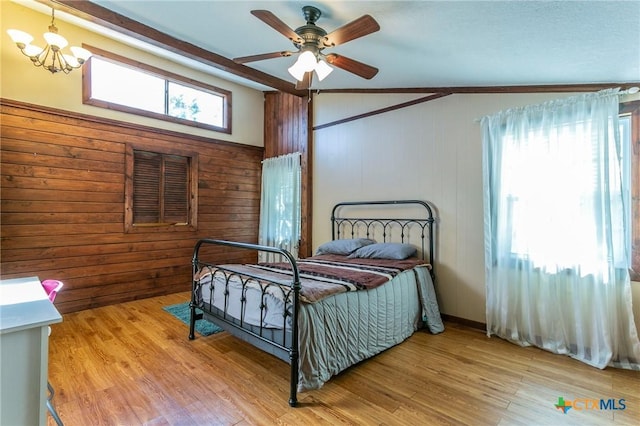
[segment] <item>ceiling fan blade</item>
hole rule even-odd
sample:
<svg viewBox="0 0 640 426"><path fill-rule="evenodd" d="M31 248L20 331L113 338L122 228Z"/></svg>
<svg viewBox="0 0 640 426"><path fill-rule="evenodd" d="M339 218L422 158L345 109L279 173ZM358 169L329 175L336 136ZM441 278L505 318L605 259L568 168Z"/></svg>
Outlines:
<svg viewBox="0 0 640 426"><path fill-rule="evenodd" d="M330 46L336 46L366 35L370 34L379 30L380 26L374 18L369 15L365 15L355 20L350 22L328 34L325 41L325 45Z"/></svg>
<svg viewBox="0 0 640 426"><path fill-rule="evenodd" d="M300 43L303 41L297 33L286 24L277 17L271 12L267 10L252 10L251 13L259 19L279 32L292 41L296 43Z"/></svg>
<svg viewBox="0 0 640 426"><path fill-rule="evenodd" d="M306 90L310 88L312 83L313 75L313 71L309 71L311 72L306 72L302 81L297 81L295 86L296 90Z"/></svg>
<svg viewBox="0 0 640 426"><path fill-rule="evenodd" d="M332 53L327 55L326 56L327 62L332 65L345 70L366 79L371 79L380 71L376 68L371 66L349 58Z"/></svg>
<svg viewBox="0 0 640 426"><path fill-rule="evenodd" d="M294 52L286 51L281 51L279 52L274 52L247 56L235 58L232 60L236 63L241 64L249 62L258 61L275 58L283 57L287 57L291 56Z"/></svg>

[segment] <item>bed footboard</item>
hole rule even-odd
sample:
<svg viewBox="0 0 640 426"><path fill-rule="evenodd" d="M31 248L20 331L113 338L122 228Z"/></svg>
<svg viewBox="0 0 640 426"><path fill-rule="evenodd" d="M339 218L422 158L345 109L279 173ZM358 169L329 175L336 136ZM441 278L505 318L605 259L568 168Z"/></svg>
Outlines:
<svg viewBox="0 0 640 426"><path fill-rule="evenodd" d="M298 326L300 279L296 261L287 250L262 245L211 239L201 239L195 245L192 261L193 280L190 307L189 340L195 339L195 321L203 318L212 322L234 335L290 363L290 391L289 406L297 406L297 389L299 369ZM231 265L218 265L202 258L201 248L214 245L280 254L290 264L292 275L290 282L277 282L227 268ZM258 322L247 321L244 316L249 299L248 295L249 289L258 289L260 309L261 313L266 309L267 299L270 295L270 290L276 289L281 292L284 305L281 330L270 327L262 320L262 313ZM214 281L218 280L221 293L214 294ZM242 314L232 315L231 306L236 306L236 311ZM231 290L232 284L237 287L236 298ZM211 279L207 283L201 278L205 275ZM203 297L203 292L209 291L208 298ZM202 310L203 314L198 314L196 309ZM217 296L217 303L213 302Z"/></svg>

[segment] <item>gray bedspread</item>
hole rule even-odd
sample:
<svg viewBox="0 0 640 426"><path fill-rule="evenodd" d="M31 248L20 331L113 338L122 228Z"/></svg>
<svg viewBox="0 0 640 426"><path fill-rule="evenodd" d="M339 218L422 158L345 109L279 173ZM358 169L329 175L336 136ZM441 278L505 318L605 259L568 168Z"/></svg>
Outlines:
<svg viewBox="0 0 640 426"><path fill-rule="evenodd" d="M300 375L298 385L298 391L318 389L333 376L353 365L402 342L414 333L425 321L431 333L439 333L444 330L430 274L426 266L421 266L411 270L405 271L386 284L366 291L347 292L334 295L323 299L322 303L302 304L299 316Z"/></svg>

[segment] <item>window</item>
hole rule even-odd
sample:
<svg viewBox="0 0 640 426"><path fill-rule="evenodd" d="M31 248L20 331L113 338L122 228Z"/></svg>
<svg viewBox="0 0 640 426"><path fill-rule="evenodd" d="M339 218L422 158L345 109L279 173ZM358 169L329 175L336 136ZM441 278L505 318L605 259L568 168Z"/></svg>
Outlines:
<svg viewBox="0 0 640 426"><path fill-rule="evenodd" d="M599 247L601 235L595 232L584 232L594 228L594 216L586 213L596 211L602 196L598 188L598 173L602 170L608 170L613 187L620 188L620 178L629 170L627 166L620 170L611 165L605 169L600 163L596 144L585 149L585 141L591 141L593 122L587 120L581 122L555 125L543 132L533 128L526 134L505 134L503 140L501 185L506 197L505 201L512 234L510 249L515 258L531 262L533 266L550 269L580 264L582 273L593 273L598 264L599 252L592 247ZM624 249L623 223L618 223L612 234L614 248ZM610 208L617 212L616 217L622 217L622 204L612 202ZM617 191L618 196L612 198L621 202L623 193ZM610 151L615 152L612 137ZM628 153L622 152L623 158L628 158ZM550 206L562 206L557 209ZM548 241L555 241L551 246Z"/></svg>
<svg viewBox="0 0 640 426"><path fill-rule="evenodd" d="M542 206L549 198L548 192L535 190L541 188L565 186L563 200L573 196L574 202L569 204L575 209L565 208L554 213L554 217L563 216L569 217L578 222L586 220L580 212L589 210L594 202L593 182L583 179L574 179L575 176L588 174L589 169L594 166L588 157L580 158L578 150L564 145L564 152L559 147L547 157L540 159L535 151L524 151L504 152L510 159L503 164L505 189L511 194L508 198L508 208L511 213L511 226L515 229L511 249L517 259L525 259L543 264L564 260L567 264L581 260L582 253L575 249L570 250L558 244L555 251L545 248L544 241L549 232L554 235L566 234L566 229L555 229L556 221L542 221L538 206ZM623 178L622 187L631 191L626 213L631 219L631 230L625 232L623 223L615 223L612 234L615 247L630 247L632 280L640 281L640 100L623 104L620 108L619 127L623 161L619 173L612 169L612 179ZM574 173L570 174L552 175L549 170L563 170L553 164L563 158L573 158ZM593 235L581 231L567 241L581 241L580 247L588 247L594 245ZM565 141L578 140L584 138L578 134L570 136L560 127L553 132ZM540 198L527 201L513 194L520 194L524 189ZM531 133L532 145L539 145L538 135ZM591 225L587 221L577 228L581 229L591 229ZM541 173L535 160L547 165ZM559 205L562 199L553 204ZM612 208L622 209L621 205ZM583 259L587 264L590 259ZM504 137L509 140L510 135Z"/></svg>
<svg viewBox="0 0 640 426"><path fill-rule="evenodd" d="M196 228L197 212L197 154L193 153L169 152L154 152L129 146L127 150L127 155L125 227L127 232L144 229L149 230L171 227L178 229L192 230Z"/></svg>
<svg viewBox="0 0 640 426"><path fill-rule="evenodd" d="M263 161L259 234L259 244L272 246L287 250L297 259L298 253L301 225L301 206L300 202L301 180L301 174L300 153L292 153L273 158L269 158ZM259 261L264 262L282 261L281 256L263 252L259 252Z"/></svg>
<svg viewBox="0 0 640 426"><path fill-rule="evenodd" d="M626 142L631 158L630 186L631 192L630 203L632 228L630 240L631 250L631 279L635 281L640 281L640 101L635 101L622 104L620 110L620 129L621 141Z"/></svg>
<svg viewBox="0 0 640 426"><path fill-rule="evenodd" d="M212 130L225 133L231 133L231 92L143 64L91 47L93 55L83 70L83 103L106 108Z"/></svg>

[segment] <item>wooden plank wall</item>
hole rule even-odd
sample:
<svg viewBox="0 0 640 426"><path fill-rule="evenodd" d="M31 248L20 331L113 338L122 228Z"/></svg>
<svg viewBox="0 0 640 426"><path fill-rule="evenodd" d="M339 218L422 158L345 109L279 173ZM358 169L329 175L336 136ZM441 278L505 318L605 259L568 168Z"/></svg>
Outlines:
<svg viewBox="0 0 640 426"><path fill-rule="evenodd" d="M301 239L299 251L300 257L311 256L312 244L311 238L312 232L312 132L311 128L312 122L312 106L307 97L302 97L280 92L266 92L265 97L265 132L264 136L265 150L265 158L269 158L296 152L301 152L301 168L302 180L301 197L302 201L301 212Z"/></svg>
<svg viewBox="0 0 640 426"><path fill-rule="evenodd" d="M197 137L5 100L0 100L1 134L1 162L0 273L3 278L38 275L41 279L60 279L66 284L54 303L64 313L154 296L190 290L191 260L194 244L200 238L209 237L257 243L262 148ZM125 146L129 141L148 148L179 145L199 153L199 175L198 230L191 232L172 232L124 233ZM211 250L217 261L255 262L255 253L224 250Z"/></svg>

